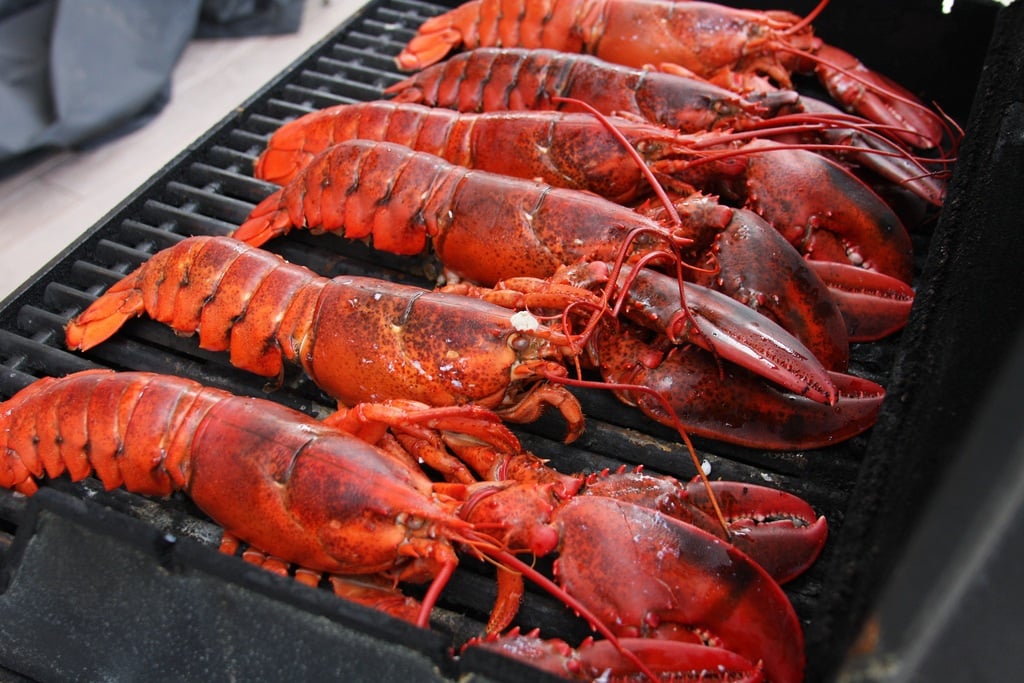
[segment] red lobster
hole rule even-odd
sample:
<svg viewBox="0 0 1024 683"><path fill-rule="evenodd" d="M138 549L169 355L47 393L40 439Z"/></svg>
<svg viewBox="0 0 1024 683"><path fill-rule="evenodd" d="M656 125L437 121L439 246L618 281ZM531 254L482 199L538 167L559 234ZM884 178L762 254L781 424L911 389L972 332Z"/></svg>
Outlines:
<svg viewBox="0 0 1024 683"><path fill-rule="evenodd" d="M285 362L298 364L317 385L346 405L397 398L419 401L434 406L473 404L495 409L509 421L533 421L545 405L557 406L569 424L569 438L577 437L584 425L577 399L558 383L566 380L565 356L577 353L562 333L544 328L536 319L476 298L426 290L370 278L342 277L327 279L271 254L226 237L192 237L162 251L113 286L66 326L68 348L88 350L114 334L128 319L145 314L186 335L199 331L199 347L217 351L230 350L233 365L266 377L280 378ZM716 292L689 284L687 298L697 305L708 302L692 316L700 330L687 338L726 359L734 359L819 401L829 402L832 379L801 343L762 315L751 333L735 321L755 315L750 309ZM592 299L591 291L575 288L556 288L549 308ZM526 292L526 303L547 298L545 291Z"/></svg>
<svg viewBox="0 0 1024 683"><path fill-rule="evenodd" d="M906 142L926 149L940 145L946 128L943 120L904 88L866 68L852 56L815 38L810 22L829 1L825 0L805 19L788 12L743 10L707 2L679 2L675 0L472 0L444 14L425 21L396 59L399 69L417 70L441 60L456 47L471 49L479 46L547 48L568 52L585 52L610 62L637 67L668 63L740 93L792 87L791 73L815 71L834 99L872 120L899 129Z"/></svg>
<svg viewBox="0 0 1024 683"><path fill-rule="evenodd" d="M565 377L561 338L540 328L518 329L509 309L473 299L370 278L341 277L330 280L274 255L226 237L193 237L160 252L107 291L67 325L66 340L70 349L88 350L110 337L129 319L145 314L184 334L199 333L199 348L229 352L232 365L265 377L282 378L285 363L298 364L317 385L344 404L402 398L439 406L471 403L498 410L509 421L532 421L546 404L557 407L568 422L570 439L582 432L583 419L577 400L563 387L546 382L547 377Z"/></svg>
<svg viewBox="0 0 1024 683"><path fill-rule="evenodd" d="M107 488L123 486L139 493L162 496L180 489L225 530L273 556L320 571L432 583L419 623L427 625L427 611L458 562L459 549L521 572L585 616L637 669L656 679L644 660L649 654L626 649L618 637L666 636L680 641L707 641L730 651L718 661L723 668L739 664L755 672L760 665L772 681L801 681L803 667L802 632L794 611L774 580L735 547L653 510L601 496L579 496L563 503L547 495L551 488L483 481L479 487L432 483L419 469L361 439L273 402L235 396L179 377L97 370L34 383L3 404L0 416L3 451L0 485L31 494L39 479L68 473L75 481L95 472ZM463 415L428 408L408 415L407 424L433 430L469 431L488 440L500 425L475 413ZM558 586L514 557L499 536L524 537L532 551L559 552L554 569ZM534 499L553 502L547 514L522 528L510 528L526 519L517 507L502 515L502 505L485 504L515 490L518 494L501 502ZM634 582L631 591L605 591L625 575Z"/></svg>

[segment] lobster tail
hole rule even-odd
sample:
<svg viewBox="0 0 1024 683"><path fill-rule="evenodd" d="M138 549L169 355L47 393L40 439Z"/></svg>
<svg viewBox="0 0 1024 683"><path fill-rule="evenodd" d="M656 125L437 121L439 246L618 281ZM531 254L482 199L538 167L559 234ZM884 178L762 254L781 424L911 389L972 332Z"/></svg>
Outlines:
<svg viewBox="0 0 1024 683"><path fill-rule="evenodd" d="M286 234L293 228L293 221L286 206L285 192L282 188L264 199L255 207L246 220L231 236L254 247L260 247L268 241Z"/></svg>
<svg viewBox="0 0 1024 683"><path fill-rule="evenodd" d="M61 379L47 378L27 387L4 404L0 422L7 467L0 468L0 485L29 494L35 492L37 479L57 477L66 472L75 482L95 472L108 490L120 486L149 495L166 495L187 485L191 464L190 450L195 427L212 404L229 394L204 387L194 381L145 373L116 373L106 370L90 370Z"/></svg>
<svg viewBox="0 0 1024 683"><path fill-rule="evenodd" d="M293 360L299 353L309 325L309 315L326 280L299 266L287 263L280 257L228 238L203 236L188 238L158 253L96 300L66 326L66 340L69 348L85 350L107 339L130 318L145 314L182 334L199 333L199 347L214 351L231 350L231 364L262 376L277 377L282 373L284 360Z"/></svg>
<svg viewBox="0 0 1024 683"><path fill-rule="evenodd" d="M129 320L142 314L146 310L137 278L121 280L108 290L104 296L97 300L96 304L68 324L65 329L67 346L73 350L87 351L108 339L114 334Z"/></svg>

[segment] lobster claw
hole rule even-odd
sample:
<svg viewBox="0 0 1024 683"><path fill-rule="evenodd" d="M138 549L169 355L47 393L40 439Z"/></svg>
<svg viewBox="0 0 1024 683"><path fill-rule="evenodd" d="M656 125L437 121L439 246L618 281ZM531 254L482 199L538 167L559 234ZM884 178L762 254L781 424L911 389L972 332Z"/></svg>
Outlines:
<svg viewBox="0 0 1024 683"><path fill-rule="evenodd" d="M815 355L798 339L769 318L722 293L690 282L683 283L681 296L678 280L657 271L623 266L618 281L626 316L638 324L664 334L675 344L694 344L810 400L832 405L837 398L830 374ZM610 278L606 263L588 263L561 274L575 280L584 268L592 282Z"/></svg>
<svg viewBox="0 0 1024 683"><path fill-rule="evenodd" d="M849 360L849 340L846 323L833 293L814 271L814 266L762 218L750 210L735 209L730 222L715 239L714 253L720 267L714 276L717 280L715 289L767 316L802 341L828 370L845 370ZM697 281L710 287L710 282Z"/></svg>
<svg viewBox="0 0 1024 683"><path fill-rule="evenodd" d="M468 641L463 651L475 647L509 656L518 661L525 661L542 670L574 680L635 681L639 673L636 666L608 641L587 639L576 649L561 639L540 639L537 629L525 635L516 628L503 635L492 635ZM721 648L692 643L661 639L623 638L619 642L622 647L635 655L662 680L688 680L703 672L715 671L717 680L726 680L738 683L759 683L764 680L762 668L737 654Z"/></svg>
<svg viewBox="0 0 1024 683"><path fill-rule="evenodd" d="M890 206L866 184L841 165L809 150L773 148L770 141L756 140L745 145L753 153L749 156L746 174L747 206L764 217L809 259L843 262L884 273L907 282L911 281L913 266L912 242L905 226ZM800 196L800 202L790 202L788 197Z"/></svg>
<svg viewBox="0 0 1024 683"><path fill-rule="evenodd" d="M781 584L796 578L815 562L823 548L828 534L826 519L817 515L808 503L796 496L778 489L740 482L724 481L709 482L729 529L729 538L725 536L703 481L699 479L684 485L674 478L655 475L640 471L610 473L590 476L581 494L606 497L656 510L730 542L763 567L774 580Z"/></svg>
<svg viewBox="0 0 1024 683"><path fill-rule="evenodd" d="M689 313L686 319L694 321L700 333L686 333L686 339L738 365L752 370L758 374L798 394L829 405L834 404L837 398L835 388L827 372L811 351L792 335L768 318L727 296L712 290L688 283L686 290L686 303Z"/></svg>
<svg viewBox="0 0 1024 683"><path fill-rule="evenodd" d="M757 561L780 584L793 580L811 566L817 559L824 547L828 534L828 526L824 517L817 516L809 504L797 496L774 488L732 481L713 481L710 485L729 526L730 542ZM696 480L685 486L686 502L711 517L714 510L703 482Z"/></svg>
<svg viewBox="0 0 1024 683"><path fill-rule="evenodd" d="M828 288L845 321L850 342L866 342L879 340L903 328L908 319L915 295L913 288L899 279L877 272L847 264L830 261L808 260L809 265Z"/></svg>
<svg viewBox="0 0 1024 683"><path fill-rule="evenodd" d="M762 662L767 679L780 682L802 680L804 665L803 634L794 609L779 586L762 568L734 546L700 530L650 509L600 497L577 497L561 508L554 521L561 539L560 553L554 564L556 577L563 587L623 637L642 637L673 628L692 629L715 645L736 653L750 662ZM626 579L631 583L627 591L621 587Z"/></svg>
<svg viewBox="0 0 1024 683"><path fill-rule="evenodd" d="M644 391L624 389L615 392L626 403L637 406L651 418L673 428L680 428L677 419L689 433L754 448L790 450L822 447L840 442L863 432L875 423L885 392L879 384L855 376L836 372L828 373L839 399L831 406L779 389L744 369L730 364L718 365L714 357L701 349L673 347L663 354L626 328L614 334L598 334L590 348L606 381L639 385ZM672 408L671 414L658 396L662 397Z"/></svg>
<svg viewBox="0 0 1024 683"><path fill-rule="evenodd" d="M892 126L893 134L908 144L923 149L931 149L939 146L942 142L946 127L939 116L932 111L911 92L883 75L870 70L854 56L832 45L822 45L816 52L816 72L820 80L833 98L847 108L855 111L875 122Z"/></svg>

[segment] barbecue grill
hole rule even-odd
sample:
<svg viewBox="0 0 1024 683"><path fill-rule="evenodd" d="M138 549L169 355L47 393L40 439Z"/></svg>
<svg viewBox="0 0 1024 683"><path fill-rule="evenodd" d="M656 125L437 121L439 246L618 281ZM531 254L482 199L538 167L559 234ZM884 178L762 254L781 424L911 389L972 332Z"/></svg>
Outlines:
<svg viewBox="0 0 1024 683"><path fill-rule="evenodd" d="M933 540L965 539L962 556L938 555L964 578L965 596L980 582L979 567L998 566L999 554L970 545L966 512L1016 509L1016 525L971 527L1000 533L1000 549L1021 536L1021 515L1009 488L991 486L1020 453L1020 425L991 388L1010 371L1021 378L1019 275L1024 240L1018 227L1024 166L1024 74L1018 37L1024 34L1024 6L960 1L947 17L936 2L837 2L817 20L818 33L969 123L946 204L937 220L916 229L918 297L907 329L886 341L854 348L851 371L883 384L889 392L877 425L862 437L815 452L764 453L702 440L697 445L716 477L771 484L801 496L830 519L831 539L817 565L786 589L806 629L809 680L887 680L912 645L900 637L924 617L938 619L938 633L969 630L960 611L928 607L927 592L940 581ZM493 601L495 587L488 567L465 562L446 590L432 631L423 631L217 553L220 532L181 495L158 501L120 491L105 492L94 479L75 484L59 479L31 499L0 490L0 680L244 679L445 680L544 680L529 666L478 650L453 658L449 649L479 630ZM177 374L241 394L268 397L312 414L327 413L332 401L296 373L288 373L281 388L267 394L264 379L233 369L224 354L209 353L153 321L138 320L86 355L63 348L62 325L114 282L186 234L228 234L273 187L251 177L252 164L272 132L286 120L337 103L373 99L401 77L391 61L422 21L448 6L416 0L375 0L181 154L5 301L0 312L0 400L41 376L58 376L96 366ZM526 446L567 472L642 463L649 469L689 479L695 473L677 437L601 392L578 390L589 420L585 436L569 447L560 442L562 426L554 415L516 430ZM434 274L432 261L385 256L335 237L292 234L267 248L325 275L365 274L429 286ZM572 640L587 635L584 628L544 594L529 592L518 623ZM914 668L948 655L932 639L913 661ZM965 466L984 447L983 471ZM954 474L967 489L941 485ZM802 13L815 3L788 3ZM1015 590L1008 581L986 590Z"/></svg>

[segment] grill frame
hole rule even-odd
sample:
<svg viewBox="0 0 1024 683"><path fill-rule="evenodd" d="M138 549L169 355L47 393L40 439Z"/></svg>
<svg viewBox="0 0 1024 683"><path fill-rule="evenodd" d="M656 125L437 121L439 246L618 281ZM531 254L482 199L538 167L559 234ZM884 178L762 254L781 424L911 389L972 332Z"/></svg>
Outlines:
<svg viewBox="0 0 1024 683"><path fill-rule="evenodd" d="M949 307L947 300L972 285L960 271L964 263L980 266L992 258L1001 264L1020 247L1005 222L996 236L1004 239L1001 252L977 251L979 244L958 236L981 192L982 162L1001 141L991 137L985 110L975 107L968 130L970 134L950 190L951 199L935 229L927 263L921 264L925 286L905 334L855 354L855 371L888 386L890 392L879 425L851 445L854 460L835 472L802 453L770 455L768 459L779 485L792 490L812 481L810 500L830 517L834 537L818 566L788 590L808 628L809 679L820 678L835 668L842 657L835 644L851 642L861 622L855 616L865 613L899 550L900 535L911 527L919 505L954 451L948 446L926 456L937 468L930 476L920 471L926 431L902 428L902 424L932 424L924 411L930 391L946 387L963 356L942 357L930 336L937 328L954 330L971 341L985 343L992 352L976 383L965 391L979 397L1006 347L1002 338L982 340L959 329L963 306ZM156 323L134 321L118 339L85 356L60 349L60 324L98 292L69 285L90 278L107 286L151 253L110 242L114 232L154 251L171 243L159 227L165 220L182 232L210 233L234 228L230 220L207 222L173 204L192 201L236 222L273 186L249 178L243 181L204 161L213 158L245 167L256 154L238 154L237 144L259 147L263 141L250 127L269 134L276 122L264 110L301 114L302 108L282 104L281 92L298 92L320 107L338 100L295 80L308 64L328 59L342 38L383 46L396 53L401 41L385 42L360 29L383 27L380 3L365 7L250 100L189 147L4 302L0 314L0 353L4 354L0 390L4 398L35 376L63 374L99 364L128 368L146 360L151 345L164 350L159 361L170 371L243 394L262 395L264 381L228 367L222 355L200 352ZM4 492L0 510L11 510L1 518L18 527L17 540L3 562L9 581L26 581L16 568L36 538L47 538L51 514L87 528L110 507L180 540L152 551L154 540L121 539L148 548L155 563L186 571L192 566L189 547L195 531L179 519L153 521L161 515L130 494L105 493L87 485L57 485L58 492L25 503ZM651 459L650 468L689 477L688 465L668 462L658 445L672 434L639 417L589 434L579 448L560 451L558 463L566 469L616 463L607 456L626 444L638 450L637 459ZM328 275L378 269L369 261L378 260L394 277L416 281L399 259L372 257L334 238L300 238L267 247ZM194 554L225 568L224 580L291 602L313 602L337 620L336 600L276 579L199 544ZM746 450L701 443L719 476L757 481L758 473L744 461L752 456ZM506 664L478 652L455 663L443 658L436 665L446 676L468 671L502 680L517 680ZM308 383L290 374L284 391L270 397L311 412L326 411L327 399ZM528 446L539 451L560 433L556 419L546 419L520 433ZM624 412L610 399L583 392L587 408L598 416ZM986 92L1006 85L1006 69L993 62L998 52L988 58ZM878 510L903 520L885 529L881 515L851 506L851 501L877 504ZM0 647L0 664L25 671L24 661ZM312 257L303 249L315 239L319 249L326 240L334 245L325 255ZM169 506L185 519L196 514L185 500L174 499ZM476 623L453 617L447 626L456 637ZM359 72L372 81L388 76L373 65ZM222 184L213 192L194 187L197 178ZM102 502L102 508L66 502L61 496ZM947 411L966 415L968 404L960 397ZM945 375L928 382L920 376L938 365ZM903 454L893 469L882 453L888 449ZM471 578L456 582L453 590L478 590ZM121 258L124 267L109 271L95 265ZM436 7L422 2L391 3L411 8ZM383 85L367 86L360 95L376 94ZM1019 320L1019 306L1008 302L1010 314ZM884 471L895 472L900 485L890 482ZM542 603L534 608L540 620L547 609ZM103 528L117 536L117 524ZM996 268L1002 278L1013 270ZM225 183L233 195L220 194Z"/></svg>

